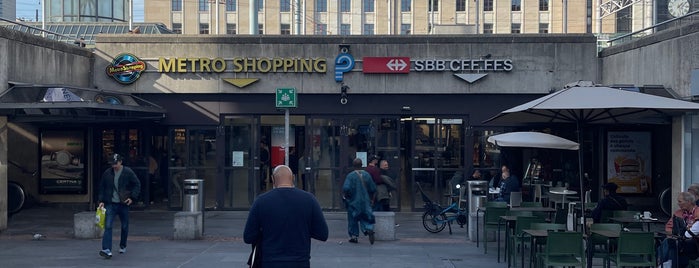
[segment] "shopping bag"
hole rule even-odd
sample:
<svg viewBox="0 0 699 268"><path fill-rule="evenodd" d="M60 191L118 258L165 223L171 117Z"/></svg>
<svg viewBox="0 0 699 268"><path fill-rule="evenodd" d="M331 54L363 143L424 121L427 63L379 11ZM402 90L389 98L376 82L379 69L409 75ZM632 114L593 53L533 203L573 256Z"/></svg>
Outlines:
<svg viewBox="0 0 699 268"><path fill-rule="evenodd" d="M106 216L105 217L106 211L106 209L104 208L100 208L98 207L96 211L95 222L95 223L100 229L104 229L105 224L105 220Z"/></svg>

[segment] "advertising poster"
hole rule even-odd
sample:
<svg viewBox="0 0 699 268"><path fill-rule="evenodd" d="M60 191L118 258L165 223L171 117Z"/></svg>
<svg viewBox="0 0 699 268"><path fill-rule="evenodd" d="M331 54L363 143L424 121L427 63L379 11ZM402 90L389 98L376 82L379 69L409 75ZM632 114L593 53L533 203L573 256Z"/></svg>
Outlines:
<svg viewBox="0 0 699 268"><path fill-rule="evenodd" d="M40 188L43 193L64 193L69 194L84 193L86 188L84 159L85 153L85 139L83 131L52 130L42 131L41 138L41 161Z"/></svg>
<svg viewBox="0 0 699 268"><path fill-rule="evenodd" d="M651 190L651 137L650 132L608 132L607 159L607 181L615 183L619 186L618 193L645 193Z"/></svg>
<svg viewBox="0 0 699 268"><path fill-rule="evenodd" d="M285 141L284 126L273 126L271 130L272 134L271 135L271 166L274 167L284 164L285 160L285 154L284 147ZM289 147L295 147L295 127L290 125L289 134Z"/></svg>

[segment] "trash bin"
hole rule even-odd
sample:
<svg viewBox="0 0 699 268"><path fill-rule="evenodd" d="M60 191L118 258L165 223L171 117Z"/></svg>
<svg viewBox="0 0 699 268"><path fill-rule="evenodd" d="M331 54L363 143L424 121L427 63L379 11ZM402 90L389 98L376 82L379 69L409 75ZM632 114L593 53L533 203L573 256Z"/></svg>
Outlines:
<svg viewBox="0 0 699 268"><path fill-rule="evenodd" d="M474 181L468 181L469 186L468 195L469 209L469 213L475 213L478 207L484 207L486 200L487 202L488 181L482 180L478 180Z"/></svg>
<svg viewBox="0 0 699 268"><path fill-rule="evenodd" d="M204 212L204 197L203 193L204 187L204 180L198 179L186 179L184 181L183 194L184 198L183 211L194 212Z"/></svg>

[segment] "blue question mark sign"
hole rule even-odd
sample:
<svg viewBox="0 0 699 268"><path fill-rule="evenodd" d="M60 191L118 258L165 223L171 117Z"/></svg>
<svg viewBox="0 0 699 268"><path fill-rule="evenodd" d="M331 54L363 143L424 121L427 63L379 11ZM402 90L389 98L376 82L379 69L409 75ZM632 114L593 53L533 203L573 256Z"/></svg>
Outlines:
<svg viewBox="0 0 699 268"><path fill-rule="evenodd" d="M342 82L343 80L343 73L345 73L351 71L354 67L355 62L353 57L351 54L347 53L339 53L335 60L335 78L336 82Z"/></svg>

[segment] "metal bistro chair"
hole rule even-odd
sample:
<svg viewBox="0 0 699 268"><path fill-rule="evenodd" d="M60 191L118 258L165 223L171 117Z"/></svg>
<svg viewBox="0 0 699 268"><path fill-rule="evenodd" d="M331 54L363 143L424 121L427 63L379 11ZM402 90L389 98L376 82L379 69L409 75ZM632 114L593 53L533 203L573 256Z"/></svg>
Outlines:
<svg viewBox="0 0 699 268"><path fill-rule="evenodd" d="M651 232L621 232L618 241L618 247L616 253L611 255L606 258L605 267L609 267L609 263L610 261L615 263L617 267L629 266L636 267L655 267L656 263L656 253L654 245L654 234Z"/></svg>
<svg viewBox="0 0 699 268"><path fill-rule="evenodd" d="M537 261L542 267L557 266L565 266L584 267L584 263L582 233L578 232L559 232L549 231L546 242L545 250L541 253L537 254ZM537 267L541 267L538 264Z"/></svg>
<svg viewBox="0 0 699 268"><path fill-rule="evenodd" d="M483 229L484 242L483 240L484 248L484 254L487 254L487 248L488 250L487 241L488 243L487 234L488 231L497 231L499 222L501 216L507 215L509 208L505 207L493 206L487 206L492 202L486 203L486 209L483 218L483 225L484 231ZM477 246L478 244L478 238L477 236Z"/></svg>
<svg viewBox="0 0 699 268"><path fill-rule="evenodd" d="M564 224L548 223L531 223L530 228L531 229L536 230L559 231L566 231L566 225ZM535 242L536 251L532 251L535 252L541 252L541 250L546 244L546 240L544 239L537 239ZM535 259L534 256L530 256L530 261L533 261Z"/></svg>

